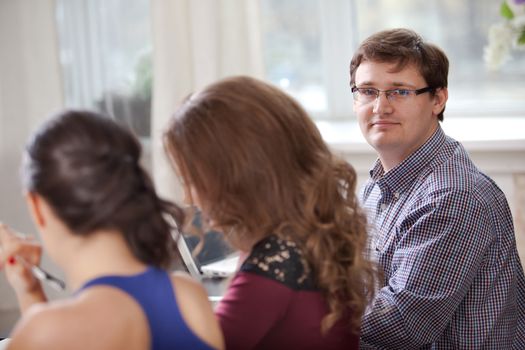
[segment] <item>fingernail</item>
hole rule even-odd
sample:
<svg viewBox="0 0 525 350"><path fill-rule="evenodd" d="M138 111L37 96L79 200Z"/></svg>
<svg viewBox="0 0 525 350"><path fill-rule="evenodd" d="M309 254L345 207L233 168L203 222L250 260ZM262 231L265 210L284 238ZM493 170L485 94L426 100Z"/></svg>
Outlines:
<svg viewBox="0 0 525 350"><path fill-rule="evenodd" d="M8 258L8 262L10 265L14 265L16 262L16 261L15 257L12 256Z"/></svg>

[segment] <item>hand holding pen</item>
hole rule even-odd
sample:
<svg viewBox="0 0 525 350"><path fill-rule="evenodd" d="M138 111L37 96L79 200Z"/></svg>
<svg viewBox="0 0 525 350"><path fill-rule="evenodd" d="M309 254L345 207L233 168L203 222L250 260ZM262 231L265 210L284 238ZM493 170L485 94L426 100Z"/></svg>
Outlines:
<svg viewBox="0 0 525 350"><path fill-rule="evenodd" d="M40 281L43 280L50 282L52 287L62 290L65 286L64 282L52 276L39 267L42 251L42 247L33 238L17 234L5 225L0 223L0 270L4 270L8 281L16 292L22 310L34 303L46 300Z"/></svg>

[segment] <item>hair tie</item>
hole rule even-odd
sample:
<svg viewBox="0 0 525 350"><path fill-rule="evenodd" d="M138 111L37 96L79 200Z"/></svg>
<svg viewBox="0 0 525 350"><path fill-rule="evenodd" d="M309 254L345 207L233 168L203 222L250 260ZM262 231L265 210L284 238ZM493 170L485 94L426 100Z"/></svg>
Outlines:
<svg viewBox="0 0 525 350"><path fill-rule="evenodd" d="M414 44L414 49L418 51L422 51L422 42L421 38L420 38L416 39L416 40Z"/></svg>

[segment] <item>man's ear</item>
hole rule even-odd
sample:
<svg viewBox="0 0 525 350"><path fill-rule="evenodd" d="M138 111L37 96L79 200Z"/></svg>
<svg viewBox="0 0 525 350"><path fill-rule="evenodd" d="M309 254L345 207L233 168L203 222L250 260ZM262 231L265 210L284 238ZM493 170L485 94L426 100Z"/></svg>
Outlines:
<svg viewBox="0 0 525 350"><path fill-rule="evenodd" d="M45 205L43 202L43 198L37 194L33 192L27 192L26 195L26 200L28 207L30 213L35 224L38 228L45 227L46 223L46 219L45 218L43 205Z"/></svg>
<svg viewBox="0 0 525 350"><path fill-rule="evenodd" d="M434 101L433 112L436 116L440 114L443 110L445 107L446 103L448 99L448 91L447 87L437 88L434 97Z"/></svg>

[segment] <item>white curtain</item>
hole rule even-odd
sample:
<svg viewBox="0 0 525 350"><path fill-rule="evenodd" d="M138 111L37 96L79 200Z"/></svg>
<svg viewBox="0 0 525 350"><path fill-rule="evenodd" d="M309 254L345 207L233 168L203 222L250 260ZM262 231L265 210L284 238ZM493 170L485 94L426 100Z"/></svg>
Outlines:
<svg viewBox="0 0 525 350"><path fill-rule="evenodd" d="M0 204L0 220L22 232L34 232L22 195L19 177L20 162L24 145L31 131L49 115L63 106L61 80L54 17L54 0L17 0L15 1L0 1L0 42L2 46L0 53ZM5 280L3 274L0 274L0 310L17 308L13 292Z"/></svg>
<svg viewBox="0 0 525 350"><path fill-rule="evenodd" d="M151 26L149 9L150 0L56 0L56 18L58 29L64 86L65 102L68 107L96 109L110 115L121 123L130 126L140 137L149 137L150 131L149 127L151 106L150 85L150 46Z"/></svg>
<svg viewBox="0 0 525 350"><path fill-rule="evenodd" d="M162 136L169 119L182 99L189 94L222 77L241 74L263 78L263 67L259 29L258 0L181 0L169 1L153 0L152 5L153 39L153 62L154 70L152 136L151 152L153 176L159 193L165 197L179 201L182 199L182 192L172 170L167 161L163 151Z"/></svg>

